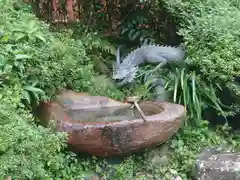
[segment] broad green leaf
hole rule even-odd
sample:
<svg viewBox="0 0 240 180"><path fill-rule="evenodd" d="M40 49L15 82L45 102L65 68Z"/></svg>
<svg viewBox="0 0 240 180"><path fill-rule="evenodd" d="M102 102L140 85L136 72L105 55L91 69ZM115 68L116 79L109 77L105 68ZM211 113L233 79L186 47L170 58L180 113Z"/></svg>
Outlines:
<svg viewBox="0 0 240 180"><path fill-rule="evenodd" d="M27 101L30 105L31 101L31 98L28 91L23 90L22 95L22 99L28 100Z"/></svg>
<svg viewBox="0 0 240 180"><path fill-rule="evenodd" d="M35 37L40 40L46 43L46 40L42 34L34 34Z"/></svg>
<svg viewBox="0 0 240 180"><path fill-rule="evenodd" d="M29 36L34 35L35 35L35 34L38 30L40 28L36 27L31 29L30 29L28 33Z"/></svg>
<svg viewBox="0 0 240 180"><path fill-rule="evenodd" d="M16 38L16 41L20 41L20 40L25 38L27 36L24 34L18 34Z"/></svg>
<svg viewBox="0 0 240 180"><path fill-rule="evenodd" d="M39 93L44 94L44 91L38 88L31 86L24 86L24 89L31 92L35 92Z"/></svg>

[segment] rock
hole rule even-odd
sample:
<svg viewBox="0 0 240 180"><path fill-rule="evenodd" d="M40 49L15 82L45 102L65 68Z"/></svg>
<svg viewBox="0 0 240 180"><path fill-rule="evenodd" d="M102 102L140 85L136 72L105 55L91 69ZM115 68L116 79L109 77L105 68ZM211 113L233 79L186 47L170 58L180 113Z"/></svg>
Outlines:
<svg viewBox="0 0 240 180"><path fill-rule="evenodd" d="M178 176L173 180L181 180L183 179L179 176Z"/></svg>
<svg viewBox="0 0 240 180"><path fill-rule="evenodd" d="M89 179L91 180L99 180L101 179L97 176L94 176Z"/></svg>
<svg viewBox="0 0 240 180"><path fill-rule="evenodd" d="M211 149L204 150L200 155L196 162L196 165L193 174L196 180L240 180L240 153L233 153L220 150L213 148L209 148Z"/></svg>
<svg viewBox="0 0 240 180"><path fill-rule="evenodd" d="M118 101L102 96L92 96L87 93L78 93L71 91L61 91L56 97L56 101L44 102L40 103L38 110L38 116L42 125L46 126L52 119L55 125L56 123L55 130L68 133L68 144L70 149L76 152L86 152L92 155L102 157L111 157L124 155L154 147L165 142L173 136L183 124L185 117L185 110L183 106L166 102L156 101L143 101L139 103L140 108L142 109L146 117L147 122L144 122L136 109L132 112L131 108L132 104ZM131 117L129 114L131 111Z"/></svg>

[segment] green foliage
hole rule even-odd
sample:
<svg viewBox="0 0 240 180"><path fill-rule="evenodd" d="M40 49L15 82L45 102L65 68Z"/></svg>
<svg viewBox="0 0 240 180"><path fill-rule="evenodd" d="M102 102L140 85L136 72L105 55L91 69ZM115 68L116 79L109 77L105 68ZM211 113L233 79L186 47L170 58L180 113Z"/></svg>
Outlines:
<svg viewBox="0 0 240 180"><path fill-rule="evenodd" d="M202 119L204 118L203 115L203 110L208 107L212 107L213 108L217 111L222 113L221 115L225 116L225 114L222 108L222 104L218 97L217 97L213 84L208 84L204 83L199 80L199 77L196 77L196 75L195 71L189 72L184 68L180 69L176 67L175 71L171 72L166 82L166 86L165 88L173 93L173 102L176 103L182 104L186 107L187 113L187 114L192 121L192 125L199 124ZM215 87L220 87L216 85L215 85ZM188 123L187 120L186 123Z"/></svg>
<svg viewBox="0 0 240 180"><path fill-rule="evenodd" d="M119 99L123 100L123 96L124 98L125 96L124 92L118 90L118 89L110 78L105 77L107 76L101 75L103 76L94 77L93 80L93 85L91 90L89 91L93 94L98 94L103 96L107 94L113 98L115 99ZM99 83L100 82L102 83Z"/></svg>
<svg viewBox="0 0 240 180"><path fill-rule="evenodd" d="M16 86L6 89L2 89L0 92L1 96L0 113L0 163L1 161L0 170L0 179L4 179L8 176L10 176L14 179L54 179L64 177L73 178L72 174L75 173L74 177L81 177L83 167L78 165L74 159L74 155L70 153L63 154L62 151L65 147L66 135L62 133L54 133L49 129L38 126L34 123L34 120L30 113L22 109L16 109L17 106L21 98L21 87Z"/></svg>
<svg viewBox="0 0 240 180"><path fill-rule="evenodd" d="M155 41L153 37L153 33L154 33L149 27L149 20L146 16L148 12L148 9L146 8L142 9L138 8L136 8L129 16L127 21L122 25L121 30L121 36L125 38L125 41L133 41L137 42L141 44L153 44Z"/></svg>
<svg viewBox="0 0 240 180"><path fill-rule="evenodd" d="M210 107L214 109L218 112L225 117L229 114L223 110L227 109L229 111L233 109L223 104L220 100L218 96L218 92L222 90L218 84L210 83L205 83L200 80L201 77L196 75L196 71L191 71L187 68L183 67L172 67L170 72L164 75L164 72L158 72L156 78L163 78L165 83L165 93L167 92L170 96L173 103L182 104L186 107L187 114L189 122L185 121L186 125L194 125L199 124L202 119L204 119L203 113L205 109ZM147 82L146 85L150 87L151 82ZM217 87L218 89L213 88Z"/></svg>
<svg viewBox="0 0 240 180"><path fill-rule="evenodd" d="M87 172L95 168L96 162L89 159L80 159L75 154L65 151L66 143L66 134L62 133L55 133L50 129L39 126L35 124L34 119L30 112L25 109L25 107L31 108L31 105L54 95L57 89L66 88L71 88L75 90L92 92L93 77L97 75L93 70L93 63L95 59L91 59L91 48L98 48L100 40L95 37L92 39L88 36L83 40L72 38L71 31L66 31L59 33L50 32L49 28L46 24L39 21L32 15L21 10L16 10L13 5L13 1L0 1L1 6L0 29L1 34L0 39L0 128L0 179L4 179L9 176L14 179L81 179ZM112 49L108 47L103 49ZM99 40L98 44L95 40Z"/></svg>
<svg viewBox="0 0 240 180"><path fill-rule="evenodd" d="M80 91L91 91L93 77L98 74L94 73L93 66L94 62L100 59L104 59L100 52L114 54L115 50L108 42L98 38L96 33L92 32L87 33L81 35L81 39L73 40L73 32L64 30L60 33L50 33L49 29L47 25L36 20L36 19L32 14L26 13L20 10L16 11L9 4L8 8L1 9L0 30L2 35L0 41L1 51L0 49L1 71L1 85L6 86L17 83L21 84L23 90L22 94L22 98L25 105L50 97L54 94L57 89L68 88Z"/></svg>
<svg viewBox="0 0 240 180"><path fill-rule="evenodd" d="M123 162L119 165L118 166L114 166L110 167L112 168L112 174L107 174L107 176L105 175L107 177L110 179L110 178L116 180L134 179L135 177L135 172L134 174L135 168L135 163L137 162L134 162L134 158L130 156L130 157L125 158Z"/></svg>
<svg viewBox="0 0 240 180"><path fill-rule="evenodd" d="M202 80L211 82L227 88L231 91L231 95L235 97L236 102L240 96L240 92L239 81L235 78L239 78L240 74L239 53L239 30L240 24L235 17L239 16L240 12L239 6L235 6L235 1L229 0L220 1L208 0L206 1L194 0L190 2L181 0L172 0L168 1L163 1L166 8L178 19L179 33L183 38L189 58L187 62L197 67ZM217 89L216 84L213 88Z"/></svg>
<svg viewBox="0 0 240 180"><path fill-rule="evenodd" d="M196 71L192 70L188 67L174 64L171 64L169 67L161 64L154 68L150 65L149 65L141 69L139 76L143 78L145 82L145 88L148 93L152 91L156 87L152 84L158 80L162 80L163 84L162 90L157 93L159 97L163 97L166 101L170 101L174 103L184 105L186 109L186 113L188 121L185 121L185 125L190 125L194 126L199 124L204 118L204 110L210 107L217 111L222 116L226 117L233 108L228 107L222 103L217 94L222 90L218 84L210 83L206 83L200 80L202 76L196 75ZM153 77L148 79L149 75ZM218 89L213 88L217 87Z"/></svg>
<svg viewBox="0 0 240 180"><path fill-rule="evenodd" d="M220 3L212 0L204 1L195 0L190 2L181 0L175 0L167 1L157 0L155 1L147 1L150 5L150 11L153 20L157 15L164 14L169 21L165 26L173 27L171 23L174 22L178 27L178 33L181 37L187 51L186 68L169 69L167 75L161 73L157 78L164 78L166 82L165 90L170 91L171 99L173 102L182 104L186 106L187 114L190 118L189 120L194 124L199 123L199 120L206 118L203 116L205 108L210 108L214 109L215 113L226 118L239 112L240 87L239 84L240 71L238 45L240 23L235 18L240 12L239 6L234 6L235 1L224 1ZM164 23L159 23L159 27L154 31L159 31Z"/></svg>
<svg viewBox="0 0 240 180"><path fill-rule="evenodd" d="M123 5L117 10L120 11L122 15L120 19L125 20L121 22L120 31L120 39L124 41L128 45L129 43L137 45L142 44L152 44L152 43L177 45L180 41L180 39L176 32L175 19L170 13L166 12L165 7L157 0L155 1L142 0L133 2L129 3L125 3L128 5Z"/></svg>

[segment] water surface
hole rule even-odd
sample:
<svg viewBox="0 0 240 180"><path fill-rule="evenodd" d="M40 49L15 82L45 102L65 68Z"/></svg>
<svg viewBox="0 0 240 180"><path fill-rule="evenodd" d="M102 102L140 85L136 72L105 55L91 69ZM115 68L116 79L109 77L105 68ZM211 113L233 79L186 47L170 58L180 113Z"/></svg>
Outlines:
<svg viewBox="0 0 240 180"><path fill-rule="evenodd" d="M88 109L70 110L65 111L67 112L67 114L72 118L70 119L81 121L88 121L92 122L97 121L116 121L131 120L139 118L141 118L139 114L136 110L137 109L132 109L128 107L102 107L104 108Z"/></svg>

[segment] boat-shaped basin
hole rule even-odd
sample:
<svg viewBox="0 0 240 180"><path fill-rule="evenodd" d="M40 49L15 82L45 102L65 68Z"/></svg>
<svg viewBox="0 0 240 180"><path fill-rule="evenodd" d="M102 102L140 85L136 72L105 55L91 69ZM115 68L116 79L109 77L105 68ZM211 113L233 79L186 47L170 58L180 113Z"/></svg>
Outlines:
<svg viewBox="0 0 240 180"><path fill-rule="evenodd" d="M73 150L79 152L86 152L92 155L97 156L106 157L126 154L153 147L166 141L174 135L181 126L185 116L185 111L183 106L166 102L154 101L143 101L139 103L140 108L142 109L146 117L146 122L141 118L140 114L132 104L121 102L102 96L92 96L87 93L77 93L70 91L62 91L57 97L55 101L45 103L41 103L38 114L43 125L47 125L51 119L56 122L56 130L66 132L69 134L68 139L68 143Z"/></svg>

